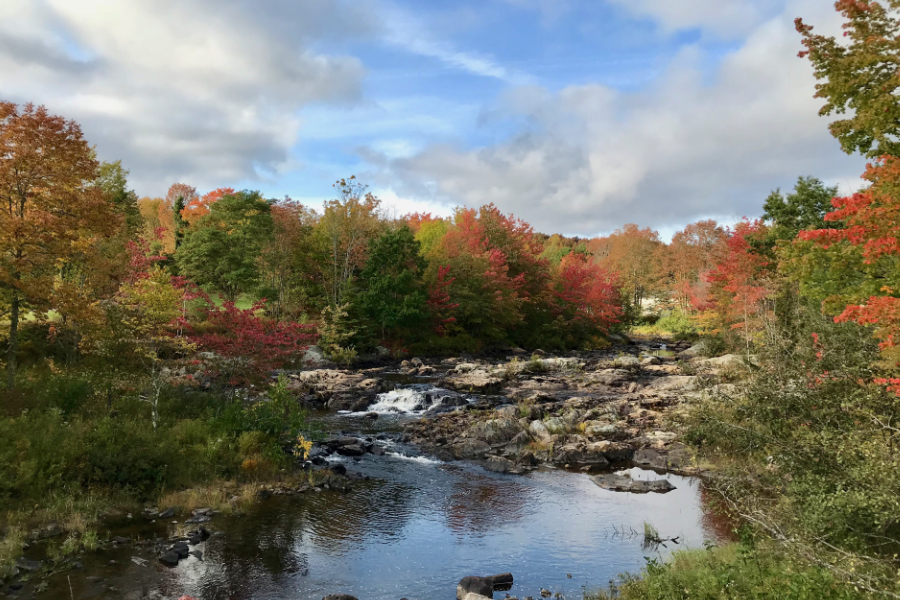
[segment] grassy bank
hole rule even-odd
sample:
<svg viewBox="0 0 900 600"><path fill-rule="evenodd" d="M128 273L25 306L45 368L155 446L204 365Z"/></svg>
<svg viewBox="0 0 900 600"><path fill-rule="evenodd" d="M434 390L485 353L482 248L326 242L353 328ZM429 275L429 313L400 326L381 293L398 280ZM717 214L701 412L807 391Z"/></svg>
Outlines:
<svg viewBox="0 0 900 600"><path fill-rule="evenodd" d="M735 543L722 546L676 552L667 562L650 561L639 575L626 575L618 586L585 594L587 600L845 600L867 597L866 594L837 578L824 567L805 566L774 548L749 546L744 543Z"/></svg>
<svg viewBox="0 0 900 600"><path fill-rule="evenodd" d="M53 521L77 544L91 537L99 520L112 513L139 510L146 503L190 509L202 505L227 512L249 500L261 482L274 482L292 478L300 441L311 435L303 412L281 381L269 388L266 401L253 403L231 398L230 391L179 385L164 385L158 406L159 420L155 430L144 392L123 386L119 377L111 390L108 374L87 369L54 371L44 369L23 371L20 388L8 396L2 406L6 413L0 421L0 533L0 568L20 555L22 541L34 530Z"/></svg>

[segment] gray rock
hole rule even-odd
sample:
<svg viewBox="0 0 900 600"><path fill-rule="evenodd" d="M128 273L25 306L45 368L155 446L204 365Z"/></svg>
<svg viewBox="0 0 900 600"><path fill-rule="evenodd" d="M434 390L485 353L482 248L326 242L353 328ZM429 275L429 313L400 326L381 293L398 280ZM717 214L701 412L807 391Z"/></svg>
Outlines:
<svg viewBox="0 0 900 600"><path fill-rule="evenodd" d="M657 357L651 357L653 356L644 358L641 362L641 366L648 366L657 365L661 364L661 360Z"/></svg>
<svg viewBox="0 0 900 600"><path fill-rule="evenodd" d="M493 376L483 371L473 371L457 376L449 377L444 380L444 384L448 387L455 390L487 394L497 393L501 390L503 383L502 379Z"/></svg>
<svg viewBox="0 0 900 600"><path fill-rule="evenodd" d="M666 493L677 488L666 480L654 480L650 481L636 480L627 475L609 474L604 474L590 477L594 483L602 488L613 491L634 493L641 494L652 492L659 493Z"/></svg>
<svg viewBox="0 0 900 600"><path fill-rule="evenodd" d="M180 560L180 556L179 553L172 551L167 551L159 556L159 562L165 566L169 567L173 567L177 566Z"/></svg>
<svg viewBox="0 0 900 600"><path fill-rule="evenodd" d="M624 355L616 357L613 361L613 365L614 367L627 369L639 367L641 365L641 361L637 357L630 355Z"/></svg>
<svg viewBox="0 0 900 600"><path fill-rule="evenodd" d="M185 524L195 524L206 523L212 520L210 516L203 514L199 514L189 518L184 521Z"/></svg>
<svg viewBox="0 0 900 600"><path fill-rule="evenodd" d="M696 376L674 375L672 376L660 377L655 379L646 386L646 390L673 392L693 391L700 388L702 381L700 377Z"/></svg>
<svg viewBox="0 0 900 600"><path fill-rule="evenodd" d="M173 517L175 514L175 509L173 508L168 508L163 511L164 512L159 513L158 518L163 519L167 519Z"/></svg>
<svg viewBox="0 0 900 600"><path fill-rule="evenodd" d="M479 422L471 426L464 434L467 438L480 440L492 445L509 443L522 430L516 421L506 418L502 418Z"/></svg>
<svg viewBox="0 0 900 600"><path fill-rule="evenodd" d="M492 598L494 588L492 579L488 577L468 576L460 580L457 587L457 600L475 600L478 598Z"/></svg>
<svg viewBox="0 0 900 600"><path fill-rule="evenodd" d="M489 456L483 467L489 471L499 473L508 473L515 470L515 464L508 459L496 456Z"/></svg>
<svg viewBox="0 0 900 600"><path fill-rule="evenodd" d="M551 434L546 425L542 421L534 420L529 426L529 430L536 439L549 442L551 437Z"/></svg>
<svg viewBox="0 0 900 600"><path fill-rule="evenodd" d="M334 594L323 597L323 600L359 600L355 597L350 595L344 594Z"/></svg>
<svg viewBox="0 0 900 600"><path fill-rule="evenodd" d="M472 439L462 439L448 446L448 450L458 459L466 460L483 459L491 450L491 446L482 440Z"/></svg>
<svg viewBox="0 0 900 600"><path fill-rule="evenodd" d="M16 561L16 567L22 571L33 572L40 570L42 566L42 561L31 560L21 557Z"/></svg>

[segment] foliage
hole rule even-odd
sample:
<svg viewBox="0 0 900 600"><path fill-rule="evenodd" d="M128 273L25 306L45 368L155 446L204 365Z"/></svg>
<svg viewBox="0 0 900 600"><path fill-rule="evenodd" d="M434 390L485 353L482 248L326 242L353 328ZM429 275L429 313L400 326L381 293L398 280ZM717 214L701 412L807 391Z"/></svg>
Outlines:
<svg viewBox="0 0 900 600"><path fill-rule="evenodd" d="M900 275L900 241L900 159L887 157L881 161L869 165L864 176L872 185L865 191L833 200L834 210L825 216L825 220L839 226L801 232L794 248L786 254L792 271L800 281L804 293L822 301L838 322L854 322L875 328L875 333L890 364L897 363L897 346L900 341ZM900 393L900 380L890 376L883 381Z"/></svg>
<svg viewBox="0 0 900 600"><path fill-rule="evenodd" d="M820 229L827 227L825 219L826 213L830 212L832 198L837 197L838 186L826 187L821 180L813 177L799 177L793 191L785 196L779 189L774 191L765 199L763 219L773 224L769 236L776 241L792 241L801 230Z"/></svg>
<svg viewBox="0 0 900 600"><path fill-rule="evenodd" d="M6 360L8 388L14 388L18 348L17 333L22 310L46 311L53 306L53 297L60 293L57 276L60 263L89 252L96 240L116 230L119 219L99 188L88 184L97 178L99 166L77 123L49 114L45 108L0 102L0 156L5 157L0 165L0 297L9 308L9 334Z"/></svg>
<svg viewBox="0 0 900 600"><path fill-rule="evenodd" d="M210 212L189 229L177 254L177 262L183 275L199 285L206 285L222 292L228 300L234 302L240 293L255 289L260 280L258 262L264 246L271 237L273 229L270 204L257 193L244 191L231 195L226 195L210 206Z"/></svg>
<svg viewBox="0 0 900 600"><path fill-rule="evenodd" d="M822 81L816 85L816 97L826 101L819 114L824 116L834 114L851 116L834 121L830 126L831 133L840 141L841 146L847 154L858 151L871 158L887 155L897 156L900 149L900 105L897 98L897 92L900 82L896 75L898 57L900 57L900 19L897 12L900 7L899 0L837 0L834 6L846 21L842 26L847 43L843 44L833 37L813 33L813 27L799 18L795 21L797 31L801 34L805 48L798 56L808 58L813 65L816 78Z"/></svg>
<svg viewBox="0 0 900 600"><path fill-rule="evenodd" d="M847 600L867 597L850 586L839 581L825 569L804 564L796 559L770 550L755 550L739 544L730 544L720 547L676 551L670 561L663 563L656 559L647 559L647 564L640 576L626 575L621 583L607 591L597 591L584 595L587 600L671 600L675 599L706 600L806 600L810 599L833 600Z"/></svg>
<svg viewBox="0 0 900 600"><path fill-rule="evenodd" d="M409 227L404 225L396 229L388 230L372 242L365 266L360 273L360 284L362 289L356 298L360 310L379 332L381 340L407 338L418 333L428 317L426 309L427 296L423 276L427 261L419 254L420 246Z"/></svg>

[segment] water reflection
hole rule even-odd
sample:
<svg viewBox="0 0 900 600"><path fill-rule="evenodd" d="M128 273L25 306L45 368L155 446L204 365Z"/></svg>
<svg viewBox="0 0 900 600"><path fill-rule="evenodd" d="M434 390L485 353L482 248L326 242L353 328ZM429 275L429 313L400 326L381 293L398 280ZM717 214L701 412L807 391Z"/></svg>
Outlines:
<svg viewBox="0 0 900 600"><path fill-rule="evenodd" d="M86 558L86 572L71 574L75 598L177 598L185 592L203 600L228 600L320 598L328 593L350 593L364 600L454 599L456 582L465 575L512 571L516 579L512 595L537 597L541 587L578 599L584 586L603 586L622 571L640 569L644 563L641 534L644 520L654 525L662 537L680 537L681 546L700 546L706 538L716 536L714 524L705 524L700 491L695 481L667 475L678 489L666 495L634 495L603 491L582 474L543 470L526 476L498 475L464 464L428 464L400 458L367 456L362 462L347 466L377 479L358 483L350 493L325 492L271 498L242 517L216 518L212 523L224 532L201 545L203 561L192 556L170 571L154 563L147 569L129 563L133 548ZM47 597L70 597L65 577L56 577ZM99 574L105 579L101 586L89 582L85 576ZM660 477L655 474L634 469L635 477ZM120 562L117 566L102 566L113 556Z"/></svg>

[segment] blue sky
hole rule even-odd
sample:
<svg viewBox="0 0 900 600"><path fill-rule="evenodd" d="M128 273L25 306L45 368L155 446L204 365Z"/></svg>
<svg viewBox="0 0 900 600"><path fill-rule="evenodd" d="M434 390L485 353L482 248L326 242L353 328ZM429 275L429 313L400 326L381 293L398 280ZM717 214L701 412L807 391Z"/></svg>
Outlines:
<svg viewBox="0 0 900 600"><path fill-rule="evenodd" d="M824 31L836 31L840 21L822 0L495 0L440 2L420 0L129 0L8 0L0 5L0 88L8 101L44 103L54 112L77 119L102 159L122 159L140 195L161 195L177 180L203 191L221 186L259 189L273 197L288 195L316 205L329 196L334 180L356 173L398 214L418 209L447 214L453 206L492 203L531 222L539 231L586 235L605 233L630 222L653 226L666 237L690 221L711 217L727 221L758 214L764 196L775 187L790 187L798 175L816 175L849 191L856 186L864 161L843 155L818 116L810 66L796 57L800 42L791 22L800 15Z"/></svg>

